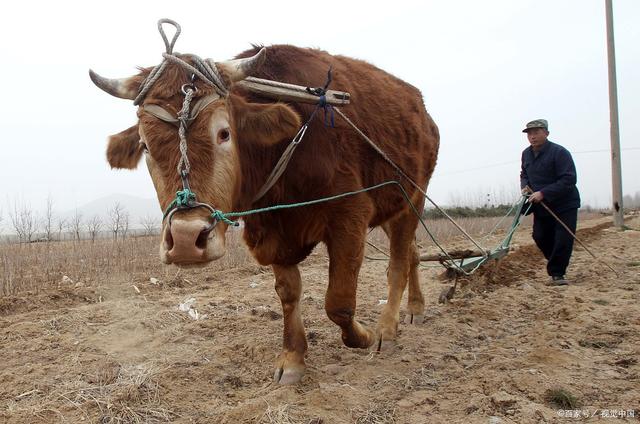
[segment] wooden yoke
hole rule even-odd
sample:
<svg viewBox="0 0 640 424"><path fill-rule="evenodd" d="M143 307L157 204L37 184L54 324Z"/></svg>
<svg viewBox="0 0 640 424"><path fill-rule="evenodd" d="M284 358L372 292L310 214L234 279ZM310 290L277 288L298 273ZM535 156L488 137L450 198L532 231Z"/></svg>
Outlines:
<svg viewBox="0 0 640 424"><path fill-rule="evenodd" d="M434 261L443 262L450 259L463 259L473 257L481 257L488 253L486 253L479 250L456 250L448 252L448 256L444 254L436 254L430 255L424 254L420 256L420 261Z"/></svg>
<svg viewBox="0 0 640 424"><path fill-rule="evenodd" d="M252 77L248 77L243 80L236 83L242 87L254 93L278 100L317 104L319 97L307 91L307 87L275 81ZM350 103L350 93L332 90L327 90L325 95L327 104L334 105L345 105Z"/></svg>

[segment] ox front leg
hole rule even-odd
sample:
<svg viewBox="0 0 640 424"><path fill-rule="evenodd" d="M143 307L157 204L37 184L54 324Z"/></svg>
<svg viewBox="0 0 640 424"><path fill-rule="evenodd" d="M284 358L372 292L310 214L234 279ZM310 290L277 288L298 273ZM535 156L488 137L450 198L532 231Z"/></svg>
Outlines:
<svg viewBox="0 0 640 424"><path fill-rule="evenodd" d="M357 280L364 253L364 242L366 225L361 233L355 226L336 237L336 227L332 239L327 245L330 259L329 274L329 284L325 299L325 309L329 318L342 329L342 341L346 346L354 348L367 348L373 344L376 339L374 333L355 320Z"/></svg>
<svg viewBox="0 0 640 424"><path fill-rule="evenodd" d="M281 384L294 384L300 381L305 371L304 357L307 350L307 343L300 308L301 284L301 277L297 266L286 266L272 265L275 277L275 289L281 300L284 318L283 349L277 361L274 376L274 381Z"/></svg>

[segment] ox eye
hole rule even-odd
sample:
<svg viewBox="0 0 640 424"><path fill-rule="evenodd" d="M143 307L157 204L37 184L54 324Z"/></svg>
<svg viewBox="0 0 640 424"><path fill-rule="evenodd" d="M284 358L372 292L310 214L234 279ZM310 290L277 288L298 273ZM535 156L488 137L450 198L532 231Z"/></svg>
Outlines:
<svg viewBox="0 0 640 424"><path fill-rule="evenodd" d="M222 143L226 142L230 140L230 132L228 128L227 128L220 130L218 133L218 143Z"/></svg>

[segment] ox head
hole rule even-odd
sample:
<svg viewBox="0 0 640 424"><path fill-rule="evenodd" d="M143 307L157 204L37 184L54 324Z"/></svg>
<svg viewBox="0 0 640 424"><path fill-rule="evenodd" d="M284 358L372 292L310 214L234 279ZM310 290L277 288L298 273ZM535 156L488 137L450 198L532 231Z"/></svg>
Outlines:
<svg viewBox="0 0 640 424"><path fill-rule="evenodd" d="M241 151L266 148L294 136L300 125L300 118L295 111L285 104L277 103L267 104L249 103L237 95L219 96L213 88L202 81L196 80L193 84L196 88L191 109L191 120L186 135L188 150L187 156L191 166L189 183L199 202L204 203L224 212L232 211L242 193ZM184 95L180 87L191 82L191 74L179 65L169 63L147 93L137 112L138 121L134 126L108 138L107 159L112 168L134 169L144 155L163 212L171 204L182 184L177 168L180 158L178 128L175 119L183 105ZM217 222L215 226L209 210L204 207L176 211L171 218L163 220L160 253L162 262L184 266L205 264L225 255L225 223ZM149 68L132 77L120 79L106 79L90 71L91 80L102 90L116 97L133 100L137 96L143 82L150 72ZM234 83L254 73L264 62L266 52L264 48L254 56L215 64L230 92Z"/></svg>

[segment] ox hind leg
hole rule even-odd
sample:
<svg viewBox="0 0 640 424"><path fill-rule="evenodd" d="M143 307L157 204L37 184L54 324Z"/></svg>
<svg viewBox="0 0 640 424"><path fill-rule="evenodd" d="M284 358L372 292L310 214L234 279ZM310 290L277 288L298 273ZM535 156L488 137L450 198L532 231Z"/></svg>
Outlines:
<svg viewBox="0 0 640 424"><path fill-rule="evenodd" d="M327 246L330 260L329 271L329 283L325 298L325 309L328 317L342 329L342 341L346 346L354 348L366 348L372 345L375 340L375 334L355 320L357 280L364 254L364 243L366 236L366 224L359 225L354 222L334 221L331 228L331 235L327 241Z"/></svg>
<svg viewBox="0 0 640 424"><path fill-rule="evenodd" d="M408 285L407 314L405 318L405 323L410 324L421 324L424 319L424 297L421 290L418 270L420 265L420 256L416 241L414 236L410 246L408 254L409 260ZM388 223L381 226L390 240L391 227ZM389 277L389 273L387 269L387 277Z"/></svg>
<svg viewBox="0 0 640 424"><path fill-rule="evenodd" d="M276 291L281 300L284 320L283 341L283 349L277 360L274 375L274 381L281 384L294 384L300 381L305 371L304 357L307 350L307 343L300 309L301 283L301 277L297 266L288 266L272 265L276 281L275 286Z"/></svg>
<svg viewBox="0 0 640 424"><path fill-rule="evenodd" d="M420 258L418 247L414 236L413 240L410 247L409 256L408 298L407 301L407 314L404 321L408 324L421 324L424 320L424 310L425 306L424 297L421 290L419 274Z"/></svg>
<svg viewBox="0 0 640 424"><path fill-rule="evenodd" d="M418 270L419 262L419 257L415 240L415 236L418 220L412 212L403 214L384 224L383 228L389 237L390 243L390 260L387 274L388 284L388 299L379 319L377 330L379 336L378 345L378 350L382 349L387 345L392 344L396 338L401 300L406 286L409 281L408 308L408 321L412 323L422 322L424 310L424 299L420 287Z"/></svg>

